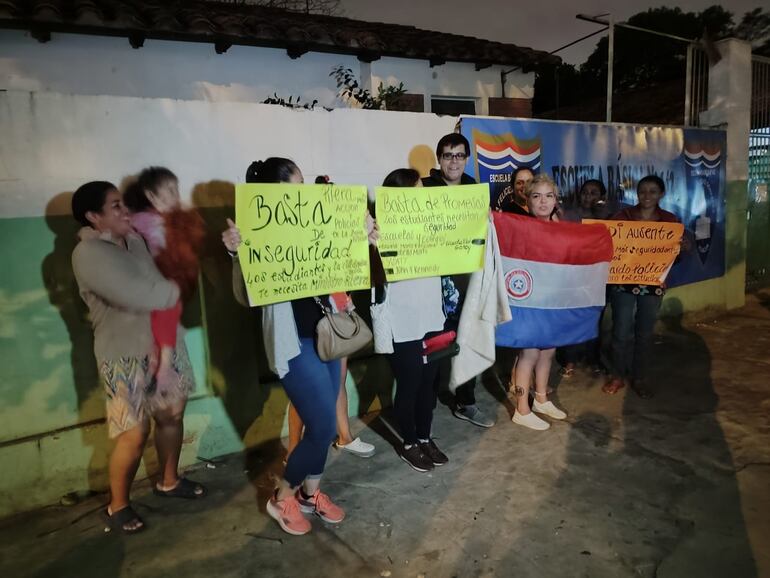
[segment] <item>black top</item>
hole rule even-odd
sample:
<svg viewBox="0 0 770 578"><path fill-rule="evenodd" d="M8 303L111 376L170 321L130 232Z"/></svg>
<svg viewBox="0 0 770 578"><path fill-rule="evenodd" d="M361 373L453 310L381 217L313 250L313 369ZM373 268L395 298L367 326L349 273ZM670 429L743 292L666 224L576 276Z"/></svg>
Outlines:
<svg viewBox="0 0 770 578"><path fill-rule="evenodd" d="M424 187L447 186L447 185L442 176L440 170L436 169L431 169L428 177L422 178L422 184ZM476 181L465 173L462 173L461 178L460 185L477 184Z"/></svg>
<svg viewBox="0 0 770 578"><path fill-rule="evenodd" d="M530 213L525 209L515 202L512 194L503 197L494 208L504 212L526 216L530 216Z"/></svg>
<svg viewBox="0 0 770 578"><path fill-rule="evenodd" d="M313 297L308 297L291 301L294 316L297 328L299 338L310 338L315 337L317 324L323 318L323 313ZM325 307L330 307L329 296L323 296L319 298Z"/></svg>
<svg viewBox="0 0 770 578"><path fill-rule="evenodd" d="M446 319L444 330L456 330L459 320L460 312L462 308L470 274L457 274L459 275L442 276L442 294ZM447 186L439 169L431 169L429 176L422 179L422 184L424 187ZM460 185L476 184L476 181L465 173L461 175Z"/></svg>

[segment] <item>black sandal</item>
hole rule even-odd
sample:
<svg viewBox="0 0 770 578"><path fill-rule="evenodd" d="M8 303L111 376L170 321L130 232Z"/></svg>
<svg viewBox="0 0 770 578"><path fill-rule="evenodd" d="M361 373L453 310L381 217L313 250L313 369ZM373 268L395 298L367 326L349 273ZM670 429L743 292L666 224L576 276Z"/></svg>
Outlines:
<svg viewBox="0 0 770 578"><path fill-rule="evenodd" d="M160 490L156 484L153 488L153 493L158 496L165 497L188 499L198 499L204 497L207 493L207 489L201 484L182 477L174 488L169 490Z"/></svg>
<svg viewBox="0 0 770 578"><path fill-rule="evenodd" d="M638 397L642 399L650 399L654 397L654 392L642 385L638 385L634 384L635 385L631 385L631 389L635 392Z"/></svg>
<svg viewBox="0 0 770 578"><path fill-rule="evenodd" d="M147 526L140 516L136 513L130 505L110 514L108 508L104 509L103 513L110 530L119 530L125 534L135 534L144 531ZM137 522L141 525L133 528L127 528L126 525L132 522Z"/></svg>

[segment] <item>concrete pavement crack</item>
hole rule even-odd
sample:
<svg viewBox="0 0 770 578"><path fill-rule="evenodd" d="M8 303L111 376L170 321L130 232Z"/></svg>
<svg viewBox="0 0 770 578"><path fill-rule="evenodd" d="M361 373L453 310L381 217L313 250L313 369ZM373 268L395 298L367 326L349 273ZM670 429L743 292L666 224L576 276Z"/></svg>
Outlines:
<svg viewBox="0 0 770 578"><path fill-rule="evenodd" d="M757 467L770 467L770 462L748 462L736 468L735 471L736 474L742 472L748 468Z"/></svg>
<svg viewBox="0 0 770 578"><path fill-rule="evenodd" d="M328 485L342 485L365 490L372 490L380 492L393 497L402 498L404 493L395 493L376 485L370 484L364 484L340 480L330 480L328 479L324 481ZM417 503L421 503L427 505L432 505L432 503L424 500L415 500Z"/></svg>

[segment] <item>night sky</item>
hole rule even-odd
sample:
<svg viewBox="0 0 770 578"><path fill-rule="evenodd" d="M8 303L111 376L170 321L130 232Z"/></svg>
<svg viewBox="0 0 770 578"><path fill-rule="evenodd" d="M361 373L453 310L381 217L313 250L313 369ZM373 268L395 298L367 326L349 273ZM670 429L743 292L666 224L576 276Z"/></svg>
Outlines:
<svg viewBox="0 0 770 578"><path fill-rule="evenodd" d="M361 20L411 25L421 28L466 35L525 46L540 50L551 51L597 29L599 25L577 20L574 15L581 13L594 15L612 11L615 21L621 21L640 11L659 6L661 2L650 3L637 0L531 0L527 2L504 0L342 0L344 16ZM566 63L581 64L593 50L600 36L596 36L559 53ZM762 0L731 0L723 5L732 12L737 23L745 12L762 5ZM678 6L684 11L700 11L716 2L707 0L687 0L666 4L666 6Z"/></svg>

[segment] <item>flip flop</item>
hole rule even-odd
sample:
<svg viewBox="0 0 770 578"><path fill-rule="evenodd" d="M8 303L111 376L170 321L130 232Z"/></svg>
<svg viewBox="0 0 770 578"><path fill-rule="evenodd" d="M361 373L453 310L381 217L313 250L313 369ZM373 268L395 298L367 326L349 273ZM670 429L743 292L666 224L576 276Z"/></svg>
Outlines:
<svg viewBox="0 0 770 578"><path fill-rule="evenodd" d="M654 393L649 389L644 386L640 385L631 385L631 389L636 393L636 395L642 399L650 399L654 397Z"/></svg>
<svg viewBox="0 0 770 578"><path fill-rule="evenodd" d="M103 515L110 530L119 530L125 534L135 534L144 531L147 526L140 516L136 513L130 505L110 514L107 507L103 511ZM135 528L126 528L125 526L131 522L138 522L142 524Z"/></svg>
<svg viewBox="0 0 770 578"><path fill-rule="evenodd" d="M202 484L195 482L183 477L179 479L178 483L173 489L167 490L160 490L156 484L153 488L153 493L158 496L163 497L189 499L199 499L203 497L207 494L207 489ZM196 490L200 490L200 492L196 492Z"/></svg>

